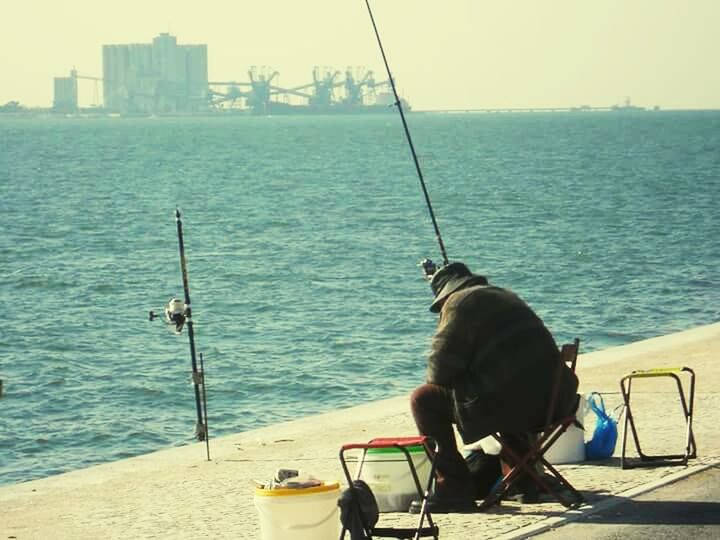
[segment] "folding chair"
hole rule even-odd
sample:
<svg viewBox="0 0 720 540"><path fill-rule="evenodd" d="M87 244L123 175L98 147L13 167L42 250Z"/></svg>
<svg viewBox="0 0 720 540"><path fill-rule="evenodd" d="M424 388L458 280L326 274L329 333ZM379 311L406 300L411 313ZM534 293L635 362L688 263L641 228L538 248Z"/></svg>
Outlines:
<svg viewBox="0 0 720 540"><path fill-rule="evenodd" d="M510 470L500 481L496 490L484 500L480 508L485 509L500 502L525 474L540 488L553 496L567 508L577 507L585 502L582 496L543 456L565 431L576 422L575 407L566 415L554 420L557 413L557 398L560 388L563 367L568 365L574 373L576 364L580 340L576 338L574 342L562 345L560 352L561 360L558 364L545 424L541 429L531 431L529 448L522 454L512 449L507 436L497 433L492 435L501 445L500 457L510 465ZM552 479L558 483L560 489L566 488L572 496L571 501L548 482L538 470L540 464L549 472ZM576 404L580 401L578 396Z"/></svg>
<svg viewBox="0 0 720 540"><path fill-rule="evenodd" d="M621 456L621 468L626 469L635 467L675 465L687 465L688 458L695 458L697 454L692 425L692 420L694 403L695 375L693 370L688 367L672 367L668 368L656 368L645 370L635 370L621 379L620 385L626 411ZM638 435L630 405L632 380L639 378L654 378L656 377L669 377L675 380L679 394L681 406L685 419L685 450L683 454L648 455L643 453L641 449ZM628 430L628 425L631 429L636 449L640 459L639 462L631 463L626 460L626 446ZM689 394L686 400L680 375L684 373L689 375Z"/></svg>
<svg viewBox="0 0 720 540"><path fill-rule="evenodd" d="M413 437L385 438L377 438L365 443L350 443L342 446L339 455L342 467L349 486L351 496L359 503L359 498L355 491L355 486L347 464L345 456L346 451L356 449L363 449L363 458L368 449L394 448L402 452L406 460L417 491L418 496L422 503L418 524L416 528L383 528L371 526L367 523L360 511L356 517L360 520L366 538L370 540L374 537L382 537L402 539L416 539L432 536L435 540L439 539L439 529L433 520L427 505L427 500L435 478L435 460L439 447L437 441L427 436L415 436ZM421 444L426 450L431 466L428 481L426 487L421 485L409 448L413 447ZM340 540L344 540L347 526L343 524ZM434 446L433 453L427 450L430 445ZM354 508L359 510L359 504L354 504ZM427 518L428 526L422 526ZM361 475L361 467L357 474Z"/></svg>

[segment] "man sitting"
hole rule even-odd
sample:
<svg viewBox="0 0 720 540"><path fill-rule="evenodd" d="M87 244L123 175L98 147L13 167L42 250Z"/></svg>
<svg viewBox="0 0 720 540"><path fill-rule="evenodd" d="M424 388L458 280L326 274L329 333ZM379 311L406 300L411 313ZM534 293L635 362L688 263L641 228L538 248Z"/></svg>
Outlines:
<svg viewBox="0 0 720 540"><path fill-rule="evenodd" d="M440 314L437 330L433 338L427 364L426 382L414 391L411 398L411 409L419 432L438 441L440 449L436 458L436 487L428 502L431 512L461 512L475 509L475 490L468 466L457 448L453 426L456 425L463 442L469 444L496 432L522 434L543 425L551 396L557 365L561 361L557 344L541 320L529 306L512 291L489 284L484 276L474 274L460 261L443 266L432 276L431 285L435 298L429 310ZM568 413L575 403L578 381L571 369L563 369L557 401L558 416ZM419 512L419 501L414 501L410 512Z"/></svg>

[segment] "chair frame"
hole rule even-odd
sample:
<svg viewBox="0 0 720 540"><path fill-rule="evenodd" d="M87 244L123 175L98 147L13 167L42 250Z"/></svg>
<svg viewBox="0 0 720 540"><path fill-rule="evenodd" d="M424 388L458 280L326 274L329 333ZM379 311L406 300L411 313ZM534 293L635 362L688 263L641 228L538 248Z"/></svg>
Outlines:
<svg viewBox="0 0 720 540"><path fill-rule="evenodd" d="M508 464L512 463L510 470L499 482L494 492L483 501L480 508L485 509L501 502L524 473L530 477L536 485L554 497L567 508L576 508L585 503L584 497L562 476L558 470L545 459L544 455L565 431L576 422L576 412L574 408L570 414L553 421L556 411L562 370L564 366L569 366L574 373L579 349L580 340L576 337L572 343L563 344L560 350L560 360L558 364L549 406L544 427L536 432L540 434L530 445L529 449L522 454L513 451L502 435L498 433L491 434L501 445L500 455ZM536 468L536 464L541 464L559 484L570 492L572 496L570 500L546 482Z"/></svg>
<svg viewBox="0 0 720 540"><path fill-rule="evenodd" d="M367 539L371 540L375 537L381 537L418 540L419 538L432 536L435 540L439 540L439 528L434 522L427 504L427 501L435 480L436 458L439 448L437 441L427 436L412 436L414 437L376 438L366 443L353 443L342 445L339 454L341 465L349 486L351 497L357 502L357 495L353 483L353 479L348 467L345 455L346 451L359 449L363 450L363 457L368 449L379 448L396 448L402 452L406 460L422 504L417 527L413 528L395 528L369 527L360 511L358 515ZM416 469L408 448L416 445L422 445L425 449L431 464L428 482L426 486L421 485ZM343 525L340 540L344 540L347 527ZM434 447L433 452L428 451L429 447ZM426 519L428 526L423 526ZM352 505L357 509L359 505Z"/></svg>
<svg viewBox="0 0 720 540"><path fill-rule="evenodd" d="M635 370L621 379L620 385L625 407L625 419L621 455L621 469L640 467L676 465L687 465L688 459L697 457L697 451L692 426L692 421L694 405L695 383L695 373L690 367L671 367L667 368L656 368L645 370ZM683 454L648 455L642 452L638 434L630 404L632 380L638 378L655 378L658 377L671 377L676 383L685 420L685 450ZM640 461L631 463L626 458L626 445L629 426L632 433L634 442ZM684 373L689 375L689 393L686 399L680 375Z"/></svg>

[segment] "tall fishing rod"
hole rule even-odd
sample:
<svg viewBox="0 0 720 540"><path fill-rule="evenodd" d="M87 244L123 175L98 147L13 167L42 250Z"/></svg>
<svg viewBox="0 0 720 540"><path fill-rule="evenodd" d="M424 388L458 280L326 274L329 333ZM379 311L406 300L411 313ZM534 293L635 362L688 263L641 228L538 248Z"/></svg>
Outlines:
<svg viewBox="0 0 720 540"><path fill-rule="evenodd" d="M449 261L432 206L419 162L405 117L400 99L397 92L394 80L387 59L369 1L365 0L366 5L386 70L400 116L404 129L407 141L409 145L417 173L429 212L443 259L443 263L447 265ZM426 260L421 263L427 274L429 268L434 268L432 261Z"/></svg>
<svg viewBox="0 0 720 540"><path fill-rule="evenodd" d="M200 370L198 367L195 343L186 259L184 245L182 222L180 211L176 208L175 215L177 230L181 271L184 293L184 302L174 297L169 301L164 310L166 324L175 325L175 334L180 335L183 327L187 325L191 358L192 378L195 397L197 417L195 429L195 434L198 440L206 442L207 457L210 461L209 438L207 419L207 407L205 385L205 378L203 357L200 353ZM152 310L148 316L151 321L158 317Z"/></svg>

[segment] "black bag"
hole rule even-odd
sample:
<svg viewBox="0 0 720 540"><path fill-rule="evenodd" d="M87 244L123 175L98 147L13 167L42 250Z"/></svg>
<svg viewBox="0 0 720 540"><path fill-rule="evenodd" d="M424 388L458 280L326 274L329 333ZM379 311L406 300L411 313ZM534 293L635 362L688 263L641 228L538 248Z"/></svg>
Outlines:
<svg viewBox="0 0 720 540"><path fill-rule="evenodd" d="M475 450L465 457L475 488L475 495L476 499L483 499L489 495L493 487L496 485L502 474L500 457L497 455L487 454L480 450Z"/></svg>
<svg viewBox="0 0 720 540"><path fill-rule="evenodd" d="M351 540L366 540L365 527L371 530L377 524L379 517L379 509L375 498L369 486L362 480L357 479L353 481L352 493L350 488L345 489L338 500L338 505L340 508L340 519L343 526L350 534Z"/></svg>

